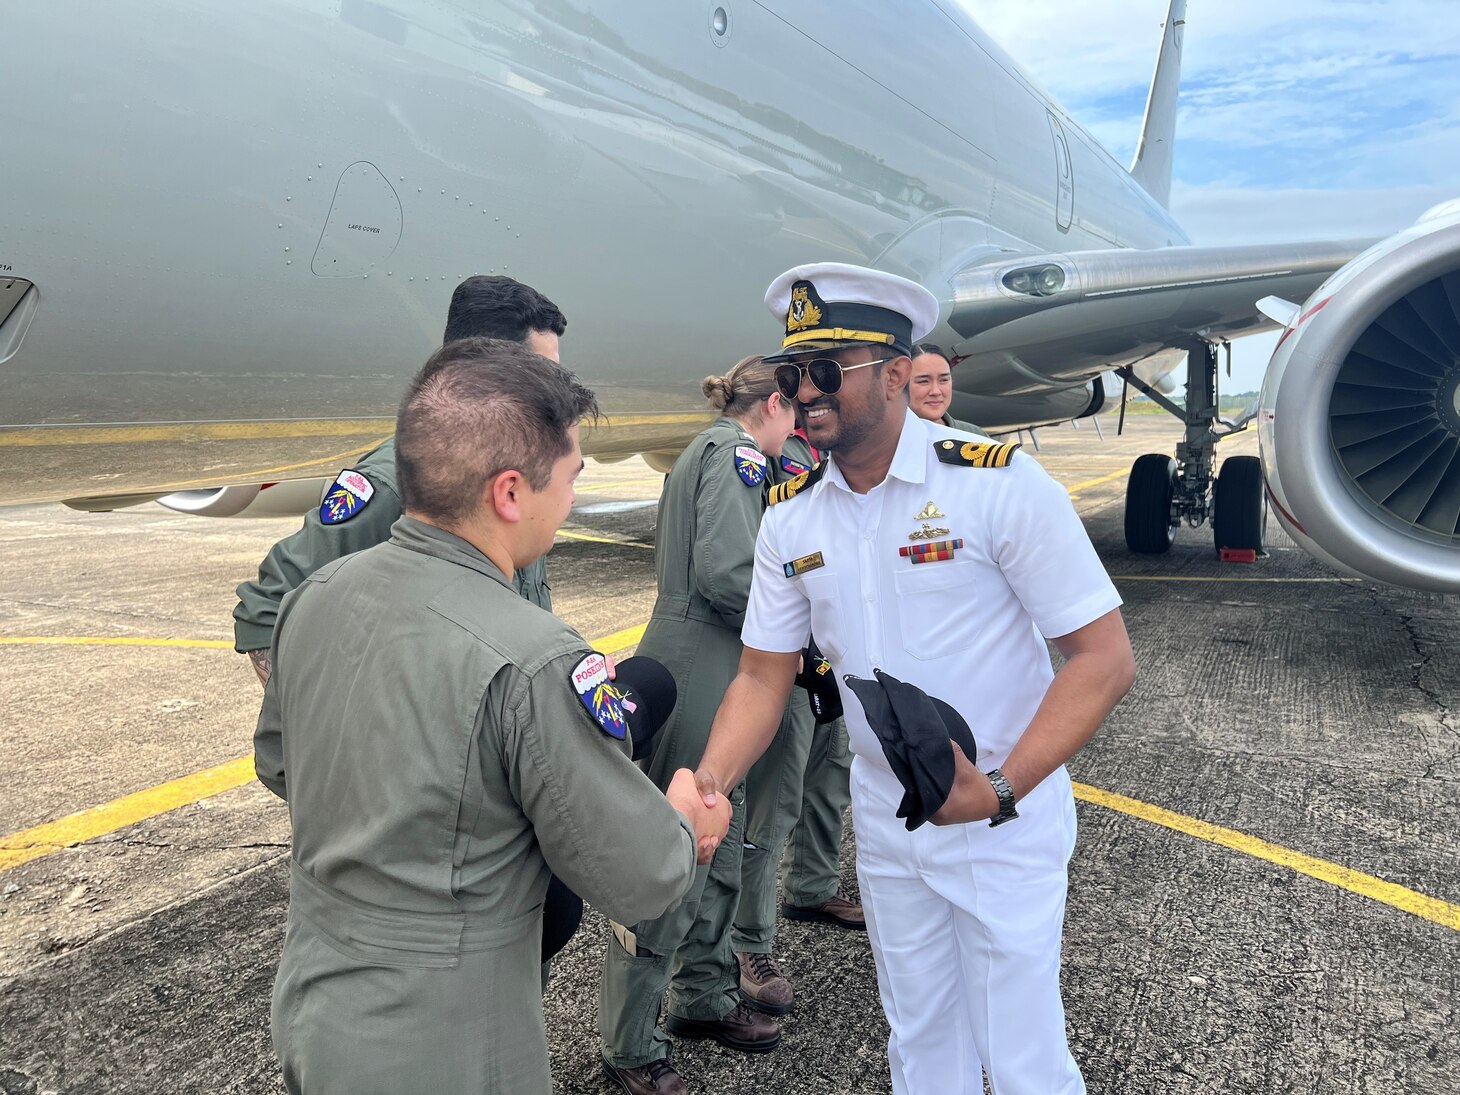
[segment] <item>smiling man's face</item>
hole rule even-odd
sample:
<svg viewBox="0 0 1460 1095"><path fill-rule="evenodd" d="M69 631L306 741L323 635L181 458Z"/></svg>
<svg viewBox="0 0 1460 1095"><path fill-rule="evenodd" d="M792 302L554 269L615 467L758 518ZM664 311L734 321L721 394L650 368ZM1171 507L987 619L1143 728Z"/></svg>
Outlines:
<svg viewBox="0 0 1460 1095"><path fill-rule="evenodd" d="M885 420L890 408L885 389L884 366L873 366L844 372L840 389L834 394L822 393L803 372L798 393L798 403L803 413L808 440L816 448L829 451L852 449L875 432ZM820 352L807 357L833 358L844 366L851 366L888 357L888 348L881 346L869 345Z"/></svg>

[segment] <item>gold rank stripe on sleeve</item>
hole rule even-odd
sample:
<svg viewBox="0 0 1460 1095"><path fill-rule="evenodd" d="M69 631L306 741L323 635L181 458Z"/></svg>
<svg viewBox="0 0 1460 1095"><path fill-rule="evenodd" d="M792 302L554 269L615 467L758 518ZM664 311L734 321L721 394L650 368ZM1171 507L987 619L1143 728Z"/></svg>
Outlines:
<svg viewBox="0 0 1460 1095"><path fill-rule="evenodd" d="M939 460L946 464L980 468L1006 468L1013 456L1022 446L1018 443L963 442L948 439L933 443Z"/></svg>
<svg viewBox="0 0 1460 1095"><path fill-rule="evenodd" d="M810 471L801 473L784 483L772 487L768 494L768 505L774 505L790 499L798 493L815 484L824 472L825 462L821 461L814 465Z"/></svg>

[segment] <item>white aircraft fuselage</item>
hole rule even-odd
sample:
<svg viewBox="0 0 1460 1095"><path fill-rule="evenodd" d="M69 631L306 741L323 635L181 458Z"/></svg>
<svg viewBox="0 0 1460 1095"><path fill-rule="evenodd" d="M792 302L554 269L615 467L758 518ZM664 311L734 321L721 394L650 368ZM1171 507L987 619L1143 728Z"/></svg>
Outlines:
<svg viewBox="0 0 1460 1095"><path fill-rule="evenodd" d="M676 447L704 421L698 379L778 340L760 295L775 273L803 261L836 260L880 266L934 287L982 255L1159 246L1187 242L1170 216L953 3L641 2L614 5L273 0L250 5L23 5L7 15L0 56L8 91L0 100L0 276L34 285L33 315L0 375L0 503L311 474L304 461L389 433L396 402L406 380L438 343L452 287L469 273L507 273L545 291L570 319L563 359L599 391L612 423L587 441L602 456ZM1089 402L1088 372L1050 385L1051 418L1071 417ZM959 387L995 396L1010 386L965 365Z"/></svg>

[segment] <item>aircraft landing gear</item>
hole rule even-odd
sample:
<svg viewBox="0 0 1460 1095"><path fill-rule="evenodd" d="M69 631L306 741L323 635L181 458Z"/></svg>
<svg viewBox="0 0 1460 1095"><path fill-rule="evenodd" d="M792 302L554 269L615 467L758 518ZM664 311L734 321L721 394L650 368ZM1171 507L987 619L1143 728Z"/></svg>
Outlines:
<svg viewBox="0 0 1460 1095"><path fill-rule="evenodd" d="M1142 553L1164 553L1172 546L1177 528L1184 522L1193 529L1211 520L1216 550L1262 553L1266 502L1259 459L1248 456L1231 457L1223 462L1220 474L1214 475L1216 442L1247 427L1247 418L1234 423L1218 419L1217 393L1218 347L1200 338L1187 348L1186 406L1182 408L1138 377L1129 365L1117 371L1128 382L1185 423L1185 438L1177 445L1175 460L1164 454L1143 454L1133 465L1126 489L1125 533L1128 549Z"/></svg>
<svg viewBox="0 0 1460 1095"><path fill-rule="evenodd" d="M1145 454L1137 459L1131 470L1127 485L1124 520L1125 536L1129 549L1135 552L1157 554L1169 551L1180 523L1173 505L1175 491L1176 461L1164 454Z"/></svg>
<svg viewBox="0 0 1460 1095"><path fill-rule="evenodd" d="M1259 458L1250 456L1234 456L1223 460L1213 491L1213 516L1212 523L1215 545L1219 553L1224 549L1243 551L1250 550L1259 555L1263 554L1267 504Z"/></svg>

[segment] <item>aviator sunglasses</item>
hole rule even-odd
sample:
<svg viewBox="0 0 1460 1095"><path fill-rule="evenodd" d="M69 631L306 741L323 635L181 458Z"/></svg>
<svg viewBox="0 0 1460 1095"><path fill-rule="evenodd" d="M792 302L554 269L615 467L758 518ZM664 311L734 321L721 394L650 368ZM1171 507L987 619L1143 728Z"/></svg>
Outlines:
<svg viewBox="0 0 1460 1095"><path fill-rule="evenodd" d="M834 395L840 390L845 372L894 360L896 356L850 365L844 365L831 358L818 358L798 363L788 363L778 366L774 374L777 385L782 395L789 400L795 400L799 394L802 372L806 374L815 388L823 394Z"/></svg>

